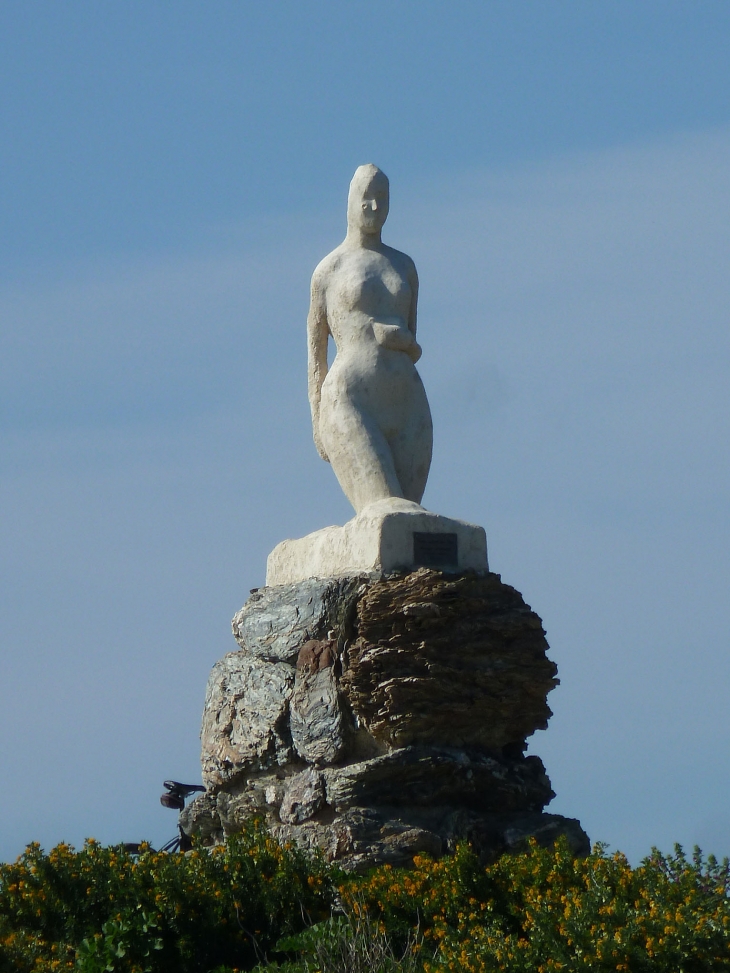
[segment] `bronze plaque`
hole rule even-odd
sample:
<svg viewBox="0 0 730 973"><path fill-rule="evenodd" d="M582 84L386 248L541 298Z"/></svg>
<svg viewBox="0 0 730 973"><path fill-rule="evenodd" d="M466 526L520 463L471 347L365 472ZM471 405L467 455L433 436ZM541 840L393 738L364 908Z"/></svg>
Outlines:
<svg viewBox="0 0 730 973"><path fill-rule="evenodd" d="M413 536L414 542L414 562L416 566L439 568L458 568L458 538L456 533L442 533L414 532Z"/></svg>

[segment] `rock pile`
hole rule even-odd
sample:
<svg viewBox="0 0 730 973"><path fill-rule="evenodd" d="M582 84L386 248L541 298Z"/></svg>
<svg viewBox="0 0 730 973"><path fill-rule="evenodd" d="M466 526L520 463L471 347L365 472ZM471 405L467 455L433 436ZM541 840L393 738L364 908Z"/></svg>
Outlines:
<svg viewBox="0 0 730 973"><path fill-rule="evenodd" d="M207 790L181 813L181 828L213 843L238 830L250 816L262 816L277 838L324 851L326 857L354 870L385 862L405 864L420 850L439 856L466 838L486 861L534 835L543 844L564 833L576 852L588 851L588 840L578 821L542 812L554 795L540 758L524 755L526 737L546 725L551 714L545 698L557 681L541 622L518 593L495 574L447 574L423 568L403 576L317 579L256 590L232 623L239 649L216 663L208 684L201 732L203 777Z"/></svg>

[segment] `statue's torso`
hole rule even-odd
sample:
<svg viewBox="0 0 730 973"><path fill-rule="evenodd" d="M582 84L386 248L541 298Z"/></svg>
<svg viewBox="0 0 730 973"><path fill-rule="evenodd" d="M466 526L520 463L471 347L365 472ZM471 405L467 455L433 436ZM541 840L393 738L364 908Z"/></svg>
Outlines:
<svg viewBox="0 0 730 973"><path fill-rule="evenodd" d="M407 327L414 295L408 278L409 264L408 257L387 247L383 252L359 249L335 251L324 279L328 323L342 364L360 359L363 367L374 366L378 359L390 359L393 354L405 358L408 365L413 364L408 356L415 344L414 337ZM392 361L389 367L397 367L398 362Z"/></svg>
<svg viewBox="0 0 730 973"><path fill-rule="evenodd" d="M414 409L419 413L428 409L422 384L414 365L420 350L408 326L414 294L410 281L415 273L409 257L389 248L378 251L339 248L327 258L319 270L324 293L328 325L336 346L337 354L322 387L322 401L326 409L335 409L343 396L354 405L375 416L386 435L396 431Z"/></svg>

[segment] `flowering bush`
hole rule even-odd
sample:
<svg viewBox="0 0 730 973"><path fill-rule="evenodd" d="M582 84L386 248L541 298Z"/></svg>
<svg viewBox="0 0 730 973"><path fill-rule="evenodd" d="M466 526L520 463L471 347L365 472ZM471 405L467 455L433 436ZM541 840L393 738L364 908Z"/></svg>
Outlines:
<svg viewBox="0 0 730 973"><path fill-rule="evenodd" d="M331 913L333 871L318 858L310 858L296 849L281 847L256 823L223 848L171 854L157 852L143 845L138 856L89 840L80 852L63 843L44 855L38 845L30 845L15 864L0 865L0 973L49 973L73 970L94 973L116 970L128 973L183 973L213 969L226 964L233 968L250 969L283 934L295 932Z"/></svg>
<svg viewBox="0 0 730 973"><path fill-rule="evenodd" d="M730 868L726 859L720 866L712 856L705 862L698 850L690 861L678 846L672 858L655 852L634 870L620 852L608 857L600 844L587 858L575 859L564 840L551 850L532 845L527 853L504 856L488 869L481 869L465 847L455 855L435 862L423 857L416 858L414 870L406 872L382 868L343 887L343 897L355 912L364 908L397 937L407 927L419 926L424 937L423 960L426 973L493 973L546 973L554 971L654 971L664 973L700 973L730 969Z"/></svg>
<svg viewBox="0 0 730 973"><path fill-rule="evenodd" d="M15 864L0 865L0 973L201 973L256 969L294 973L350 973L354 970L480 973L533 973L624 970L635 973L707 973L730 970L730 866L696 854L689 860L678 847L673 857L655 853L634 869L620 853L609 856L600 845L587 858L575 859L564 842L549 850L533 845L522 854L506 855L485 869L467 847L437 861L419 855L410 870L381 867L362 877L348 877L322 861L276 843L255 823L225 848L167 855L143 846L138 856L89 841L80 852L61 844L46 855L33 844Z"/></svg>

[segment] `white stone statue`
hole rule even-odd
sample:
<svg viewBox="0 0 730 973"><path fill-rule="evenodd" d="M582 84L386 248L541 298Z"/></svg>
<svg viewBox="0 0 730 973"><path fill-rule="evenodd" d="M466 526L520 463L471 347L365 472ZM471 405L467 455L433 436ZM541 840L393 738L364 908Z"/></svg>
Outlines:
<svg viewBox="0 0 730 973"><path fill-rule="evenodd" d="M321 457L330 462L341 486L356 511L384 498L401 498L420 504L427 480L432 454L432 422L424 387L415 366L422 353L416 339L418 279L412 258L382 243L381 232L389 211L389 182L383 171L370 163L357 168L349 188L347 234L343 242L320 262L314 273L311 286L311 304L308 318L309 394L315 443ZM328 372L327 353L329 335L333 338L337 353Z"/></svg>
<svg viewBox="0 0 730 973"><path fill-rule="evenodd" d="M432 422L426 395L415 365L422 353L416 340L417 272L410 257L383 244L380 235L390 207L388 178L373 164L358 167L350 186L348 201L348 230L345 240L320 263L313 274L308 325L309 394L315 443L322 458L329 461L356 514L346 525L325 527L302 538L284 540L276 546L267 559L267 585L291 584L312 577L329 577L412 570L420 565L446 571L488 571L485 529L427 511L421 505L432 457ZM328 337L332 336L337 352L328 371Z"/></svg>

